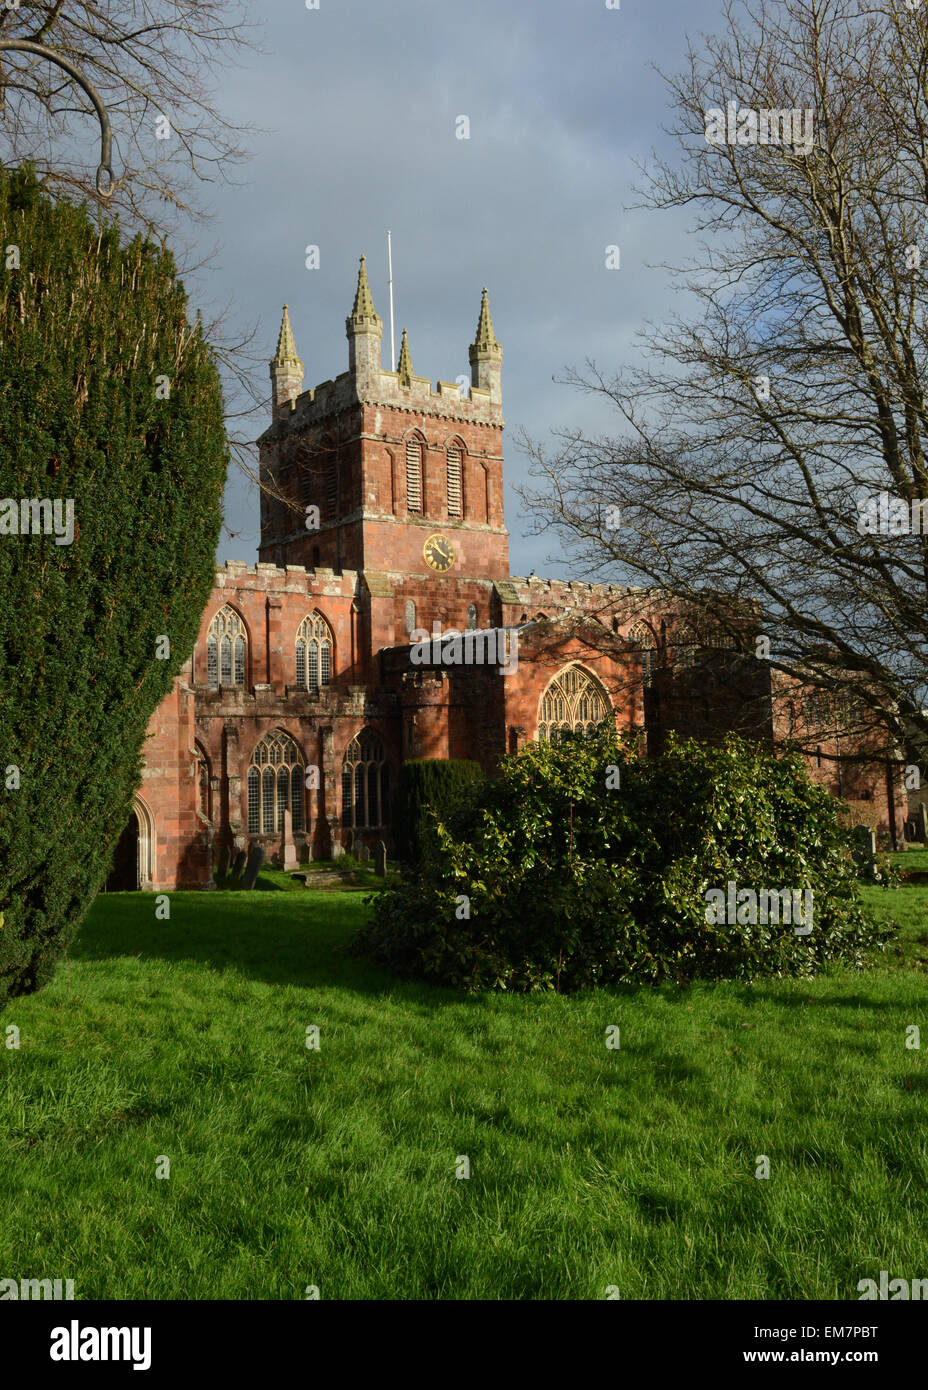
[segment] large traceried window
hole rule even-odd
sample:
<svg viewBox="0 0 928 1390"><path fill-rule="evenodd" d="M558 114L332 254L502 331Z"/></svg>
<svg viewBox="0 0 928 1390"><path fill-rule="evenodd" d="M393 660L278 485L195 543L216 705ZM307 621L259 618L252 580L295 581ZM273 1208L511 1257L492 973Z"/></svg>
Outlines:
<svg viewBox="0 0 928 1390"><path fill-rule="evenodd" d="M389 770L385 761L384 745L378 734L372 730L364 730L352 740L345 752L342 769L342 825L349 828L376 828L385 824L389 813Z"/></svg>
<svg viewBox="0 0 928 1390"><path fill-rule="evenodd" d="M315 611L305 618L299 629L296 641L296 683L299 688L317 693L321 686L329 685L332 679L334 642L331 630L323 617Z"/></svg>
<svg viewBox="0 0 928 1390"><path fill-rule="evenodd" d="M449 517L460 518L462 514L462 456L460 446L454 443L447 449L447 501Z"/></svg>
<svg viewBox="0 0 928 1390"><path fill-rule="evenodd" d="M653 632L647 624L640 622L629 633L629 641L633 643L640 666L641 681L643 688L649 688L653 683L653 667L656 644Z"/></svg>
<svg viewBox="0 0 928 1390"><path fill-rule="evenodd" d="M410 438L406 444L406 480L407 508L409 512L422 513L422 448L421 441L416 438Z"/></svg>
<svg viewBox="0 0 928 1390"><path fill-rule="evenodd" d="M211 623L207 638L207 677L209 686L216 688L220 685L244 686L246 665L246 630L241 618L232 608L225 606L217 612Z"/></svg>
<svg viewBox="0 0 928 1390"><path fill-rule="evenodd" d="M278 834L283 831L284 811L291 810L293 830L304 829L304 795L305 773L304 759L295 741L284 730L276 730L264 737L255 748L248 774L248 829L250 834Z"/></svg>
<svg viewBox="0 0 928 1390"><path fill-rule="evenodd" d="M598 724L609 716L611 706L605 690L598 680L581 667L572 664L557 674L548 685L540 700L538 720L538 738L542 741L555 741L564 733L575 732L592 735Z"/></svg>

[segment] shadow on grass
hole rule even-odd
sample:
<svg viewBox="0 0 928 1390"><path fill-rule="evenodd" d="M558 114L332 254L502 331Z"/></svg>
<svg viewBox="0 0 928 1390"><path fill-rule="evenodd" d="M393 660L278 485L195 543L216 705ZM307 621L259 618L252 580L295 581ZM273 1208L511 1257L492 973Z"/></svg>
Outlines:
<svg viewBox="0 0 928 1390"><path fill-rule="evenodd" d="M267 984L311 988L339 987L374 999L402 993L405 1003L429 1013L439 1004L482 1006L481 996L464 996L438 985L401 981L386 969L347 950L353 934L368 922L371 909L363 902L369 888L339 891L269 892L265 890L182 892L160 895L148 892L102 894L97 897L68 954L73 961L98 961L130 957L202 965L218 971L232 971ZM156 919L157 903L167 897L170 903L170 920Z"/></svg>
<svg viewBox="0 0 928 1390"><path fill-rule="evenodd" d="M266 983L306 988L338 985L373 997L397 987L393 977L373 964L346 951L352 936L367 920L369 911L360 893L309 892L292 893L261 890L248 891L177 892L166 895L150 893L111 893L97 897L69 953L71 960L100 960L130 956L204 965L220 971L233 970ZM167 895L170 905L170 920L156 919L156 906ZM430 996L441 993L429 988Z"/></svg>

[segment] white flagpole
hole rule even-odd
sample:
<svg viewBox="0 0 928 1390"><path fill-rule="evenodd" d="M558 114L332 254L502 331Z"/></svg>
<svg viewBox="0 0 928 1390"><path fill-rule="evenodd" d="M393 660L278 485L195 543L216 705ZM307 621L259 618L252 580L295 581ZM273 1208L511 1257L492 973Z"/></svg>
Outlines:
<svg viewBox="0 0 928 1390"><path fill-rule="evenodd" d="M392 252L391 233L388 229L387 235L388 239L388 258L390 317L391 355L391 371L396 370L396 360L394 330L393 280L392 271Z"/></svg>

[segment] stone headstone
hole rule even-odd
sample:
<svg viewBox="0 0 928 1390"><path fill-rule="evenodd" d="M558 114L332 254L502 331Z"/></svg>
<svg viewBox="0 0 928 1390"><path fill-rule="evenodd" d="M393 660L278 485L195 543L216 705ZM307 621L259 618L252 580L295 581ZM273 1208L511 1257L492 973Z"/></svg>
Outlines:
<svg viewBox="0 0 928 1390"><path fill-rule="evenodd" d="M358 854L360 862L365 863L369 862L371 857L371 853L369 845L365 844L360 847Z"/></svg>
<svg viewBox="0 0 928 1390"><path fill-rule="evenodd" d="M286 809L283 816L283 836L280 854L283 870L288 873L298 870L299 866L299 860L293 839L292 828L292 814L290 810Z"/></svg>
<svg viewBox="0 0 928 1390"><path fill-rule="evenodd" d="M229 846L223 846L220 851L218 862L218 875L221 880L225 880L229 873L231 858L231 852Z"/></svg>
<svg viewBox="0 0 928 1390"><path fill-rule="evenodd" d="M875 877L876 833L864 825L857 825L853 831L854 846L853 854L860 873L864 876L871 879Z"/></svg>
<svg viewBox="0 0 928 1390"><path fill-rule="evenodd" d="M345 852L344 848L341 843L337 838L332 838L331 857L333 861L335 861L341 858Z"/></svg>
<svg viewBox="0 0 928 1390"><path fill-rule="evenodd" d="M383 878L386 874L386 847L383 841L378 841L375 845L374 851L375 869L375 873Z"/></svg>
<svg viewBox="0 0 928 1390"><path fill-rule="evenodd" d="M246 864L247 855L245 849L239 849L235 854L232 865L232 878L238 880L241 876Z"/></svg>
<svg viewBox="0 0 928 1390"><path fill-rule="evenodd" d="M918 805L916 815L918 830L918 839L923 843L928 844L928 806L923 802Z"/></svg>
<svg viewBox="0 0 928 1390"><path fill-rule="evenodd" d="M261 867L265 858L265 851L261 846L253 845L248 853L242 886L246 891L254 888Z"/></svg>

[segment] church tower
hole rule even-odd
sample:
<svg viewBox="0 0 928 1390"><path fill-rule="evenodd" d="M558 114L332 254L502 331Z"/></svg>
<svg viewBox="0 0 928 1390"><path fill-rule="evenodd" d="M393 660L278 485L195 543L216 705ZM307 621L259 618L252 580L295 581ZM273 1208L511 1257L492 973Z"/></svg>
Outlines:
<svg viewBox="0 0 928 1390"><path fill-rule="evenodd" d="M349 370L309 390L302 390L303 369L285 306L276 356L271 363L273 424L259 439L262 473L260 560L340 573L355 571L372 610L374 648L406 641L412 628L491 625L494 581L508 578L508 538L503 513L501 370L502 350L494 331L487 288L483 289L475 338L469 349L472 382L438 380L414 374L410 341L404 328L396 370L382 369L382 319L376 311L362 255L352 310L346 320Z"/></svg>

